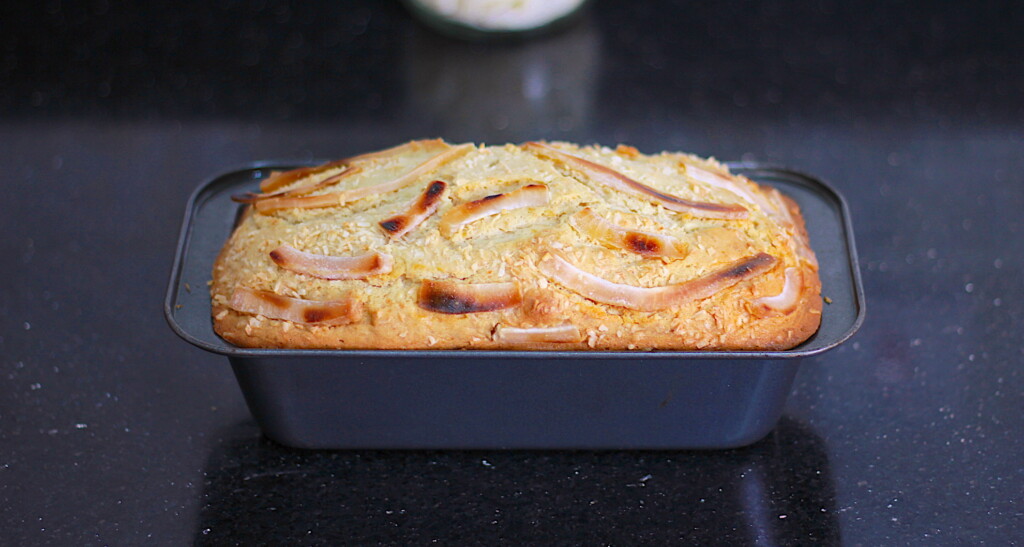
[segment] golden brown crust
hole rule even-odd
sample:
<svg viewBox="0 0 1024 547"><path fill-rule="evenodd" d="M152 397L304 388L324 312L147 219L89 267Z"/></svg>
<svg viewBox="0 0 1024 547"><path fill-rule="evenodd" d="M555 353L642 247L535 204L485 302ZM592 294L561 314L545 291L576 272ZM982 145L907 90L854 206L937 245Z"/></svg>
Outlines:
<svg viewBox="0 0 1024 547"><path fill-rule="evenodd" d="M706 218L669 209L642 197L621 191L516 146L478 147L410 177L406 176L451 146L437 141L424 141L388 153L358 157L360 171L335 184L316 187L317 182L339 175L353 160L332 163L273 187L277 193L298 187L316 188L305 196L342 192L407 178L382 193L355 192L359 199L315 209L248 210L215 262L211 290L214 330L228 342L245 347L362 349L715 350L783 350L797 345L817 331L821 316L820 279L797 203L773 190L731 175L717 162L680 154L642 155L630 146L611 149L549 142L550 146L678 199L748 211L746 218ZM770 266L710 295L651 312L598 303L544 275L538 266L553 251L581 269L620 287L668 287L706 276L745 257L771 255ZM232 309L231 296L238 287L319 303L350 297L360 304L349 325L329 325L273 319ZM283 245L328 258L380 253L393 257L393 268L363 279L327 280L280 268L269 254ZM681 257L645 256L585 237L568 220L585 208L632 233L655 234L679 241L688 251ZM442 234L440 218L460 205L534 184L546 186L550 198L541 205L504 210ZM422 305L424 291L441 286L468 302L471 292L514 282L518 297L508 305L438 311ZM448 185L434 212L401 238L390 237L380 222L413 203L435 179ZM798 304L790 311L771 310L754 302L783 292L787 268L800 270ZM687 166L728 179L728 185L709 185L687 174Z"/></svg>

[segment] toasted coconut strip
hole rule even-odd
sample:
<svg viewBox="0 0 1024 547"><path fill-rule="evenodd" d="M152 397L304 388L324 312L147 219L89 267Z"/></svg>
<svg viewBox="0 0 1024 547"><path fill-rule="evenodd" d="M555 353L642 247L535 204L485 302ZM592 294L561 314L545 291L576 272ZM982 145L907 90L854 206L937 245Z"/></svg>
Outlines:
<svg viewBox="0 0 1024 547"><path fill-rule="evenodd" d="M235 195L230 198L234 201L244 203L252 203L268 199L284 197L293 197L303 195L337 183L344 179L363 170L357 166L350 166L343 171L320 181L311 180L306 183L294 188L267 194L258 194L250 192L243 194Z"/></svg>
<svg viewBox="0 0 1024 547"><path fill-rule="evenodd" d="M808 235L804 226L794 218L791 207L796 208L795 204L791 199L786 197L775 188L770 188L767 192L768 199L765 208L766 212L781 225L791 233L791 247L796 255L817 271L819 264L817 259L810 247Z"/></svg>
<svg viewBox="0 0 1024 547"><path fill-rule="evenodd" d="M791 312L796 308L802 288L802 274L798 268L791 267L784 269L785 280L783 288L781 292L774 296L762 297L755 300L754 304L766 311L774 311L787 314Z"/></svg>
<svg viewBox="0 0 1024 547"><path fill-rule="evenodd" d="M796 224L784 197L777 189L769 188L765 192L766 198L760 204L767 215L784 227L796 232Z"/></svg>
<svg viewBox="0 0 1024 547"><path fill-rule="evenodd" d="M692 201L658 191L607 167L557 149L547 144L536 142L528 142L522 147L542 157L552 159L581 172L596 181L612 188L646 198L670 210L704 218L731 219L747 218L747 210L740 205L711 203Z"/></svg>
<svg viewBox="0 0 1024 547"><path fill-rule="evenodd" d="M301 168L281 173L277 173L261 182L260 186L261 192L268 193L288 185L300 179L336 168L357 163L371 161L376 159L398 155L410 151L428 149L441 149L448 146L440 139L426 140L413 141L387 149L327 163L320 166Z"/></svg>
<svg viewBox="0 0 1024 547"><path fill-rule="evenodd" d="M712 186L726 190L761 208L766 214L792 233L793 249L796 255L817 270L818 262L810 248L806 233L798 227L786 199L777 189L772 188L766 189L767 197L755 192L750 192L739 182L717 173L712 172L685 163L686 174L692 178Z"/></svg>
<svg viewBox="0 0 1024 547"><path fill-rule="evenodd" d="M270 257L278 266L291 271L323 279L337 280L361 279L374 275L386 274L392 270L393 259L390 255L375 252L353 257L341 257L316 254L300 251L288 245L282 245L269 253Z"/></svg>
<svg viewBox="0 0 1024 547"><path fill-rule="evenodd" d="M806 262L813 268L817 270L819 266L818 260L806 242L805 238L801 237L796 239L795 245L795 253L798 257Z"/></svg>
<svg viewBox="0 0 1024 547"><path fill-rule="evenodd" d="M492 336L495 341L511 344L552 343L567 343L578 342L583 339L579 329L574 325L566 325L550 327L525 328L510 327L498 324Z"/></svg>
<svg viewBox="0 0 1024 547"><path fill-rule="evenodd" d="M589 208L585 208L570 217L573 226L582 233L616 248L633 252L648 257L684 258L688 253L687 246L675 238L665 235L627 229L617 225L601 217Z"/></svg>
<svg viewBox="0 0 1024 547"><path fill-rule="evenodd" d="M404 212L378 223L391 239L396 239L401 237L418 226L437 210L440 205L442 197L448 185L443 181L437 180L430 183L422 194L410 203Z"/></svg>
<svg viewBox="0 0 1024 547"><path fill-rule="evenodd" d="M449 149L424 162L406 174L387 182L370 186L356 188L340 192L301 197L280 197L256 202L255 207L261 214L288 208L318 208L343 205L349 202L369 196L396 191L413 182L420 177L461 156L473 149L473 144L467 143Z"/></svg>
<svg viewBox="0 0 1024 547"><path fill-rule="evenodd" d="M383 150L367 153L352 157L345 161L349 163L359 163L368 162L380 159L392 157L409 152L421 150L441 150L449 147L442 139L429 139L412 141Z"/></svg>
<svg viewBox="0 0 1024 547"><path fill-rule="evenodd" d="M547 186L540 184L531 184L507 193L491 195L471 202L463 203L451 209L441 218L439 228L441 233L448 238L462 226L485 217L496 214L504 210L540 206L548 203L549 197Z"/></svg>
<svg viewBox="0 0 1024 547"><path fill-rule="evenodd" d="M765 203L765 199L756 197L749 191L743 188L741 184L723 175L688 164L684 164L686 175L693 179L706 184L710 186L728 191L747 201L752 204L764 207Z"/></svg>
<svg viewBox="0 0 1024 547"><path fill-rule="evenodd" d="M418 304L421 308L443 314L464 314L500 310L518 305L522 301L518 286L515 282L473 284L439 280L423 280L418 295Z"/></svg>
<svg viewBox="0 0 1024 547"><path fill-rule="evenodd" d="M741 259L704 276L682 283L652 288L644 288L611 282L579 269L554 251L545 255L538 266L542 273L567 288L597 302L643 311L655 311L684 305L692 301L706 298L745 279L751 278L768 270L778 261L774 256L762 253Z"/></svg>
<svg viewBox="0 0 1024 547"><path fill-rule="evenodd" d="M293 197L279 197L255 202L255 209L261 213L265 214L279 210L293 208L320 208L343 205L353 199L359 199L352 197L345 192L337 192L317 195L313 196ZM364 194L369 195L371 191ZM361 195L357 197L365 197Z"/></svg>
<svg viewBox="0 0 1024 547"><path fill-rule="evenodd" d="M319 166L300 168L275 174L261 182L260 187L261 192L266 193L272 192L295 182L303 178L325 172L329 170L346 166L349 163L347 159L333 161Z"/></svg>
<svg viewBox="0 0 1024 547"><path fill-rule="evenodd" d="M239 286L234 290L229 306L237 311L271 318L312 325L348 325L358 320L362 310L360 302L351 298L332 301L317 301L288 297L268 291L256 290Z"/></svg>

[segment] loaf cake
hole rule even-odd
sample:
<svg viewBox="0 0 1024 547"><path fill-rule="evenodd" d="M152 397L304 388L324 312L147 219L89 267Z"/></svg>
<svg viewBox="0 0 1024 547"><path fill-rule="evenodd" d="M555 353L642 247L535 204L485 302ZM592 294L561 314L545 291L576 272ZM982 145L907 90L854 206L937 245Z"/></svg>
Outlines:
<svg viewBox="0 0 1024 547"><path fill-rule="evenodd" d="M734 175L716 161L679 153L643 154L628 146L613 148L544 141L502 146L453 145L440 140L423 140L318 166L271 174L260 183L260 191L234 197L245 206L240 221L215 262L211 287L213 324L219 336L242 347L358 349L716 350L784 350L805 341L819 326L822 305L817 263L797 204L774 189Z"/></svg>

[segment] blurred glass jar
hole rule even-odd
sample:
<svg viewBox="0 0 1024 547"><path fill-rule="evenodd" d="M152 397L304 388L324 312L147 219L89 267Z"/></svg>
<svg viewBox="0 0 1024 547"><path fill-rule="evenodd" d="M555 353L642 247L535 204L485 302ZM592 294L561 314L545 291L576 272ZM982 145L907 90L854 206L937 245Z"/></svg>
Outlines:
<svg viewBox="0 0 1024 547"><path fill-rule="evenodd" d="M472 40L487 40L526 37L556 29L569 23L589 0L404 0L410 11L428 26L444 34L458 38Z"/></svg>
<svg viewBox="0 0 1024 547"><path fill-rule="evenodd" d="M405 103L408 118L426 124L422 133L443 135L447 139L500 142L537 139L568 139L585 132L592 117L593 97L597 90L601 58L600 34L591 14L583 14L579 21L563 31L536 39L497 44L451 40L412 24L403 40L402 71L406 84Z"/></svg>

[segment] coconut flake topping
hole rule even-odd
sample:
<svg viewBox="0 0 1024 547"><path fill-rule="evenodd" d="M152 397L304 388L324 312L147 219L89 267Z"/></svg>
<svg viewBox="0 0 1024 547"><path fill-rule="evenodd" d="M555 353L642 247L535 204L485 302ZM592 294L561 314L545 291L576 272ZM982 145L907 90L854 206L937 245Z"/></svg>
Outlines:
<svg viewBox="0 0 1024 547"><path fill-rule="evenodd" d="M731 219L747 218L747 211L743 206L732 204L722 204L692 201L659 191L607 167L557 149L547 144L536 142L527 142L523 147L539 156L554 160L584 174L593 180L612 188L646 198L670 210L704 218Z"/></svg>
<svg viewBox="0 0 1024 547"><path fill-rule="evenodd" d="M328 301L306 300L284 296L268 291L256 290L240 286L234 290L230 303L231 308L240 312L304 324L317 325L345 325L355 322L362 311L359 302L350 298L342 300Z"/></svg>
<svg viewBox="0 0 1024 547"><path fill-rule="evenodd" d="M522 328L505 326L498 324L495 329L493 336L495 341L511 344L552 343L569 343L582 341L582 337L579 329L573 325L567 325L548 327Z"/></svg>
<svg viewBox="0 0 1024 547"><path fill-rule="evenodd" d="M758 298L754 302L757 306L785 314L792 312L796 307L802 288L802 275L798 268L791 267L784 269L785 280L783 288L778 295Z"/></svg>
<svg viewBox="0 0 1024 547"><path fill-rule="evenodd" d="M288 245L282 245L269 253L270 257L278 266L291 271L323 279L337 280L361 279L374 275L386 274L392 270L393 259L390 255L374 252L352 257L332 256L310 253L298 250Z"/></svg>
<svg viewBox="0 0 1024 547"><path fill-rule="evenodd" d="M762 253L741 259L698 278L681 283L651 288L645 288L611 282L584 271L569 262L557 252L553 251L544 256L538 266L542 273L554 281L583 296L597 302L642 311L656 311L684 305L692 301L706 298L745 279L752 278L769 270L777 261L775 257Z"/></svg>
<svg viewBox="0 0 1024 547"><path fill-rule="evenodd" d="M437 210L440 205L443 195L448 185L443 181L438 180L430 183L422 194L407 206L405 212L399 214L378 223L391 239L398 239L418 226Z"/></svg>
<svg viewBox="0 0 1024 547"><path fill-rule="evenodd" d="M470 284L444 280L423 280L419 291L417 304L423 309L444 314L465 314L500 310L518 305L522 301L518 286L515 282Z"/></svg>
<svg viewBox="0 0 1024 547"><path fill-rule="evenodd" d="M279 197L256 202L255 207L261 214L288 208L318 208L344 205L349 202L375 195L396 191L417 180L422 176L459 157L470 151L474 146L470 143L449 148L445 151L422 163L406 174L385 183L355 188L343 191L312 196L296 197Z"/></svg>
<svg viewBox="0 0 1024 547"><path fill-rule="evenodd" d="M547 186L540 184L531 184L507 193L491 195L474 201L463 203L449 210L441 219L439 227L441 233L446 237L450 237L462 226L485 217L493 215L505 210L540 206L548 203L549 197Z"/></svg>
<svg viewBox="0 0 1024 547"><path fill-rule="evenodd" d="M683 258L687 253L686 245L678 240L670 236L641 231L631 230L617 225L601 217L588 208L584 208L572 216L570 220L574 227L581 233L615 248L622 249L647 257Z"/></svg>

